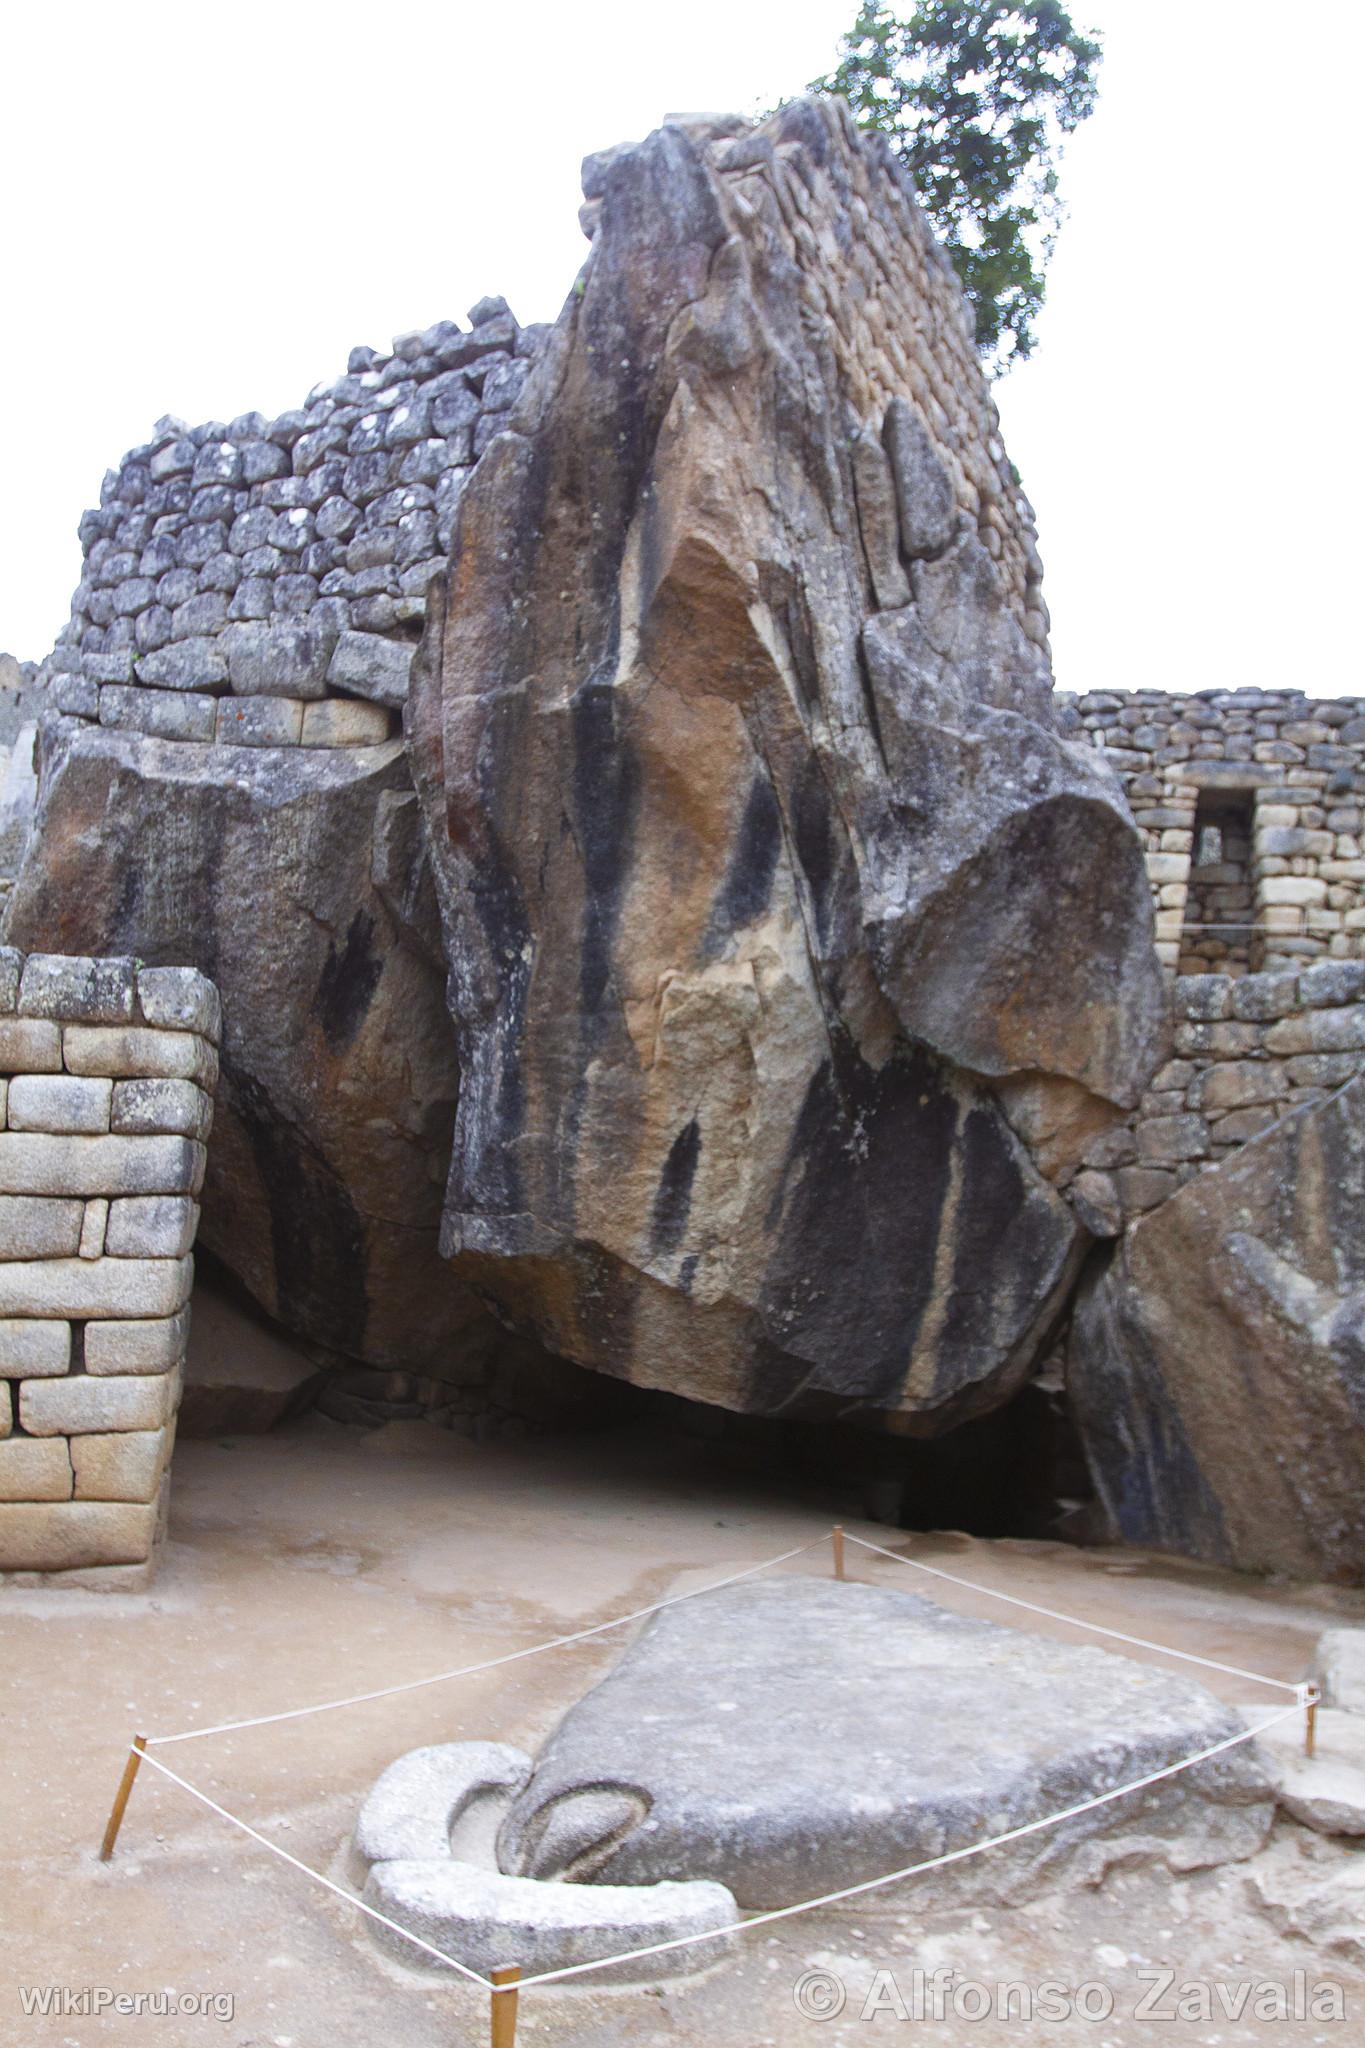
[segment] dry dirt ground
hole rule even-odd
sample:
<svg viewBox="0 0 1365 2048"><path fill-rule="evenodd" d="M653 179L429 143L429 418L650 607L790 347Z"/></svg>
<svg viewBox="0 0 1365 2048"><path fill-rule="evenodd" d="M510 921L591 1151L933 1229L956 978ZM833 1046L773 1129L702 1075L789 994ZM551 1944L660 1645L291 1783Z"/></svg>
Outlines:
<svg viewBox="0 0 1365 2048"><path fill-rule="evenodd" d="M377 1953L354 1913L144 1768L114 1863L103 1868L95 1853L128 1740L333 1697L505 1652L612 1616L772 1555L828 1526L834 1502L723 1461L714 1446L640 1431L477 1447L417 1424L364 1432L306 1417L267 1437L184 1443L177 1452L171 1539L156 1589L142 1595L12 1590L0 1593L3 1827L0 1837L0 2043L210 2048L444 2048L488 2040L487 2002L475 1990L410 1974ZM818 2048L885 2040L1135 2048L1137 2044L1365 2044L1365 1969L1276 1933L1249 1897L1248 1865L1202 1877L1117 1873L1098 1891L1044 1898L1022 1909L919 1919L905 1890L759 1932L716 1968L663 1989L550 1989L524 1996L518 2042L566 2048ZM362 1795L389 1760L417 1743L494 1736L531 1748L616 1655L611 1636L451 1685L164 1751L165 1760L305 1862L335 1872ZM1216 1657L1295 1680L1327 1621L1361 1617L1359 1596L1278 1586L1108 1552L894 1534L890 1541L991 1584ZM119 1994L218 1995L208 2016L25 2015L21 1991L53 1986ZM1083 2004L1068 2017L1000 2018L996 1984L1042 1985ZM1266 1984L1311 2005L1314 1986L1334 1985L1347 2017L1264 2019ZM1285 1824L1269 1856L1345 1870L1350 1852ZM932 1971L983 1986L933 2020ZM1135 2014L1161 1968L1176 1974L1150 2020ZM895 1566L866 1558L856 1568L878 1583L915 1583ZM1184 1984L1202 1984L1187 2018L1169 2017ZM1001 1619L1008 1610L955 1592L950 1602ZM1223 2011L1245 1985L1255 1986L1239 2020Z"/></svg>

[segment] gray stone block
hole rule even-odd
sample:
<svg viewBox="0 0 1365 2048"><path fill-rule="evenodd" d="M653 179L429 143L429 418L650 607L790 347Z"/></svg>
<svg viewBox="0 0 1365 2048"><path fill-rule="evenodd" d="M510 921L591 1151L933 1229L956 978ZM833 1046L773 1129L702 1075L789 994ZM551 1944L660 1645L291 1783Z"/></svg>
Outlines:
<svg viewBox="0 0 1365 2048"><path fill-rule="evenodd" d="M18 1006L20 1017L68 1020L93 1024L118 1024L132 1018L135 988L134 964L130 958L100 958L34 953L29 955L21 979Z"/></svg>
<svg viewBox="0 0 1365 2048"><path fill-rule="evenodd" d="M13 1014L17 1005L19 988L25 956L19 949L9 946L0 946L0 1017L7 1017Z"/></svg>
<svg viewBox="0 0 1365 2048"><path fill-rule="evenodd" d="M326 694L326 675L338 635L307 622L286 621L271 624L245 623L228 626L220 638L227 652L229 682L235 694L262 695L295 699L319 699Z"/></svg>
<svg viewBox="0 0 1365 2048"><path fill-rule="evenodd" d="M1267 1028L1266 1048L1273 1054L1338 1053L1365 1049L1365 1004L1340 1008L1307 1009L1297 1017L1286 1019Z"/></svg>
<svg viewBox="0 0 1365 2048"><path fill-rule="evenodd" d="M953 486L920 412L909 400L898 396L887 407L883 429L884 443L895 481L903 551L912 561L939 555L950 543L957 525L958 509Z"/></svg>
<svg viewBox="0 0 1365 2048"><path fill-rule="evenodd" d="M1123 1211L1116 1183L1110 1173L1091 1169L1081 1171L1070 1184L1068 1194L1079 1220L1095 1238L1109 1238L1119 1235L1123 1226Z"/></svg>
<svg viewBox="0 0 1365 2048"><path fill-rule="evenodd" d="M13 1425L11 1391L8 1380L0 1380L0 1441L10 1437Z"/></svg>
<svg viewBox="0 0 1365 2048"><path fill-rule="evenodd" d="M114 1083L110 1127L116 1132L142 1136L164 1133L206 1140L212 1123L212 1101L202 1090L187 1080L131 1079Z"/></svg>
<svg viewBox="0 0 1365 2048"><path fill-rule="evenodd" d="M207 744L213 740L215 720L214 700L210 696L189 692L107 686L100 691L99 720L107 728L142 732L159 739Z"/></svg>
<svg viewBox="0 0 1365 2048"><path fill-rule="evenodd" d="M103 1250L113 1258L180 1258L192 1250L199 1220L199 1205L187 1197L155 1196L125 1198L110 1205Z"/></svg>
<svg viewBox="0 0 1365 2048"><path fill-rule="evenodd" d="M10 1131L95 1134L110 1130L112 1083L108 1080L51 1074L17 1076L10 1082L7 1099L7 1121Z"/></svg>
<svg viewBox="0 0 1365 2048"><path fill-rule="evenodd" d="M28 1196L0 1196L0 1260L21 1259L66 1258L76 1256L81 1236L85 1205L79 1200L59 1200ZM0 1362L0 1371L7 1369Z"/></svg>
<svg viewBox="0 0 1365 2048"><path fill-rule="evenodd" d="M137 1564L150 1557L158 1528L156 1504L69 1502L45 1504L19 1503L0 1505L0 1571L68 1571L108 1565Z"/></svg>
<svg viewBox="0 0 1365 2048"><path fill-rule="evenodd" d="M1233 982L1231 1004L1234 1019L1267 1022L1284 1016L1296 1009L1298 1002L1298 977L1293 974L1264 973L1247 976Z"/></svg>
<svg viewBox="0 0 1365 2048"><path fill-rule="evenodd" d="M1174 1014L1181 1019L1216 1020L1227 1017L1230 1012L1235 984L1229 976L1212 974L1180 976L1173 986L1172 995Z"/></svg>
<svg viewBox="0 0 1365 2048"><path fill-rule="evenodd" d="M306 747L367 746L385 744L393 735L394 714L390 708L382 704L332 697L324 702L308 704L304 709L300 743Z"/></svg>
<svg viewBox="0 0 1365 2048"><path fill-rule="evenodd" d="M71 1498L73 1489L72 1465L67 1442L61 1438L26 1438L0 1442L0 1502L30 1501L35 1502L62 1501Z"/></svg>
<svg viewBox="0 0 1365 2048"><path fill-rule="evenodd" d="M173 1441L171 1429L164 1427L154 1430L73 1435L67 1447L74 1480L73 1493L77 1500L155 1502Z"/></svg>
<svg viewBox="0 0 1365 2048"><path fill-rule="evenodd" d="M89 679L74 675L60 675L53 678L49 693L54 709L70 716L93 719L99 717L99 687Z"/></svg>
<svg viewBox="0 0 1365 2048"><path fill-rule="evenodd" d="M1208 1156L1208 1129L1201 1115L1179 1114L1153 1117L1137 1125L1138 1154L1141 1165L1161 1167Z"/></svg>
<svg viewBox="0 0 1365 2048"><path fill-rule="evenodd" d="M81 659L82 673L96 683L115 685L131 683L134 669L133 650L127 646L83 655Z"/></svg>
<svg viewBox="0 0 1365 2048"><path fill-rule="evenodd" d="M276 747L297 746L301 734L303 703L299 699L260 696L223 698L218 705L216 740L221 745L251 747Z"/></svg>
<svg viewBox="0 0 1365 2048"><path fill-rule="evenodd" d="M203 1146L182 1137L68 1136L7 1132L0 1135L0 1194L29 1194L85 1197L169 1193L198 1193L206 1160Z"/></svg>
<svg viewBox="0 0 1365 2048"><path fill-rule="evenodd" d="M401 708L407 697L413 647L370 633L351 631L340 636L328 670L328 681L336 689L376 702Z"/></svg>
<svg viewBox="0 0 1365 2048"><path fill-rule="evenodd" d="M1254 1105L1281 1102L1287 1094L1288 1086L1283 1067L1273 1061L1226 1061L1202 1071L1191 1085L1188 1098L1191 1110L1210 1112L1241 1109Z"/></svg>
<svg viewBox="0 0 1365 2048"><path fill-rule="evenodd" d="M1365 960L1327 960L1307 969L1298 978L1300 1000L1308 1009L1360 1003L1365 1000Z"/></svg>
<svg viewBox="0 0 1365 2048"><path fill-rule="evenodd" d="M57 1065L64 1050L66 1068L72 1073L120 1078L134 1076L194 1080L211 1093L217 1082L218 1062L214 1044L197 1033L159 1028L126 1027L118 1028L67 1026L59 1039ZM3 1048L3 1027L0 1023L0 1052Z"/></svg>
<svg viewBox="0 0 1365 2048"><path fill-rule="evenodd" d="M7 1073L59 1073L61 1069L61 1029L35 1018L0 1018L0 1066Z"/></svg>
<svg viewBox="0 0 1365 2048"><path fill-rule="evenodd" d="M19 1418L24 1429L32 1436L155 1430L172 1416L180 1392L177 1373L152 1376L93 1377L86 1373L64 1378L21 1382L19 1393Z"/></svg>
<svg viewBox="0 0 1365 2048"><path fill-rule="evenodd" d="M190 1311L187 1306L174 1317L157 1320L96 1320L88 1323L85 1330L85 1361L87 1373L94 1376L163 1374L171 1371L184 1357L190 1329Z"/></svg>
<svg viewBox="0 0 1365 2048"><path fill-rule="evenodd" d="M193 1262L190 1258L147 1260L102 1258L87 1260L79 1258L0 1262L0 1318L170 1318L188 1301L193 1279Z"/></svg>
<svg viewBox="0 0 1365 2048"><path fill-rule="evenodd" d="M212 690L228 681L226 657L217 637L190 637L140 656L135 664L139 682L154 687L178 690Z"/></svg>
<svg viewBox="0 0 1365 2048"><path fill-rule="evenodd" d="M486 1972L515 1958L527 1972L608 1957L636 1947L709 1933L735 1925L740 1917L733 1897L723 1885L707 1881L669 1882L639 1886L538 1882L510 1877L471 1863L447 1861L398 1861L374 1865L364 1888L365 1901L430 1943L458 1956L470 1967ZM719 1935L697 1949L673 1950L634 1967L601 1971L600 1978L615 1982L703 1968L725 1954L728 1939ZM431 1960L400 1936L378 1926L377 1939L411 1967L431 1967Z"/></svg>
<svg viewBox="0 0 1365 2048"><path fill-rule="evenodd" d="M192 967L157 967L140 970L137 981L138 1000L148 1025L195 1033L217 1043L221 1033L221 1003L217 989L211 981Z"/></svg>
<svg viewBox="0 0 1365 2048"><path fill-rule="evenodd" d="M154 483L182 474L187 476L192 473L197 453L193 443L186 438L179 438L168 445L160 448L153 454L148 465L151 478Z"/></svg>
<svg viewBox="0 0 1365 2048"><path fill-rule="evenodd" d="M77 1255L82 1261L95 1261L103 1256L109 1207L109 1203L104 1197L87 1202L84 1206L84 1214Z"/></svg>
<svg viewBox="0 0 1365 2048"><path fill-rule="evenodd" d="M65 1321L13 1319L0 1321L0 1374L26 1378L55 1377L64 1375L69 1371L71 1355L71 1330Z"/></svg>

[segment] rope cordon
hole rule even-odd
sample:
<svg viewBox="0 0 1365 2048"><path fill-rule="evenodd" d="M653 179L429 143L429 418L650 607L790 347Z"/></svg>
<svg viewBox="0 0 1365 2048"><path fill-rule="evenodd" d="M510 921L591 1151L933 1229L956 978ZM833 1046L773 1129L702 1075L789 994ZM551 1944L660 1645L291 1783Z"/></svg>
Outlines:
<svg viewBox="0 0 1365 2048"><path fill-rule="evenodd" d="M830 1541L824 1534L773 1558L604 1622L485 1660L350 1696L138 1741L130 1751L197 1802L301 1874L490 1995L548 1985L736 1935L839 1904L1038 1834L1174 1777L1258 1737L1267 1730L1313 1706L1318 1696L1314 1685L1284 1681L1098 1624L984 1585L850 1534L846 1539L868 1553L1027 1612L1151 1652L1293 1693L1296 1702L1266 1719L1176 1761L1048 1815L870 1879L712 1929L521 1977L515 1986L497 1983L398 1923L276 1843L149 1752L152 1748L260 1727L363 1704L507 1666L552 1650L587 1641L781 1566Z"/></svg>

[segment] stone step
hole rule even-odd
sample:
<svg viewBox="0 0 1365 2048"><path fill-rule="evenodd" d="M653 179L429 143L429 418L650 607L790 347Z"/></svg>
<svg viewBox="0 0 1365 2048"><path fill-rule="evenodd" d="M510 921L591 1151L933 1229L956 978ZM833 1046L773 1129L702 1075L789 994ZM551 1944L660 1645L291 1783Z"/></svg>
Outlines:
<svg viewBox="0 0 1365 2048"><path fill-rule="evenodd" d="M319 1376L318 1368L277 1331L219 1287L201 1270L193 1297L191 1327L179 1424L181 1438L263 1433L308 1404Z"/></svg>
<svg viewBox="0 0 1365 2048"><path fill-rule="evenodd" d="M1304 1754L1304 1732L1301 1720L1284 1720L1259 1739L1270 1765L1280 1807L1293 1818L1323 1834L1365 1836L1365 1718L1338 1708L1318 1708L1314 1757ZM1249 1726L1266 1718L1267 1701L1239 1708Z"/></svg>

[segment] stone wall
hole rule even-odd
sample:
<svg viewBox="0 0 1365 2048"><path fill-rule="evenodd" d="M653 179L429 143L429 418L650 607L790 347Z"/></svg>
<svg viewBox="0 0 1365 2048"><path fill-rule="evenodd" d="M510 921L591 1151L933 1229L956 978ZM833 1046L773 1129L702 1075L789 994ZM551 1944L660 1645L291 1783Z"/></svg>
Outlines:
<svg viewBox="0 0 1365 2048"><path fill-rule="evenodd" d="M543 330L520 329L502 299L486 299L473 309L469 331L448 321L396 339L392 355L353 349L345 377L315 388L304 407L268 421L256 412L191 428L169 416L104 479L100 506L79 521L85 564L69 620L43 670L49 702L69 716L165 739L268 747L369 745L385 741L397 727L429 580L443 568L457 506L473 462L507 419Z"/></svg>
<svg viewBox="0 0 1365 2048"><path fill-rule="evenodd" d="M805 123L815 148L803 146L799 118L784 135L767 124L751 130L743 120L677 117L672 124L702 146L795 267L802 302L825 338L845 404L856 419L880 424L892 399L910 400L950 481L957 511L993 559L1005 595L1032 640L1045 648L1049 624L1033 512L1001 440L999 416L982 374L973 338L973 320L952 265L916 200L912 181L883 136L855 130L842 103L828 103ZM591 229L615 150L584 165L585 226ZM893 546L883 581L869 544L869 565L881 605L900 603ZM868 455L880 436L869 432L857 467L860 494L869 482ZM933 507L933 516L950 524L952 508ZM866 512L862 506L865 543L871 543ZM822 125L838 140L825 147Z"/></svg>
<svg viewBox="0 0 1365 2048"><path fill-rule="evenodd" d="M146 1579L163 1524L189 1312L195 1234L217 1072L219 1001L212 984L192 969L142 968L135 961L21 953L3 947L0 960L0 1574L93 1573L97 1582L124 1585Z"/></svg>
<svg viewBox="0 0 1365 2048"><path fill-rule="evenodd" d="M1320 1101L1365 1069L1365 961L1328 959L1297 973L1207 974L1180 977L1173 983L1173 1056L1154 1076L1134 1116L1106 1133L1089 1149L1074 1191L1103 1235L1171 1197L1179 1187L1294 1110Z"/></svg>
<svg viewBox="0 0 1365 2048"><path fill-rule="evenodd" d="M1299 691L1211 690L1188 696L1153 690L1057 697L1064 726L1100 749L1123 782L1144 840L1156 911L1157 948L1165 966L1183 975L1214 971L1234 975L1295 969L1317 959L1365 958L1365 696L1312 701Z"/></svg>

